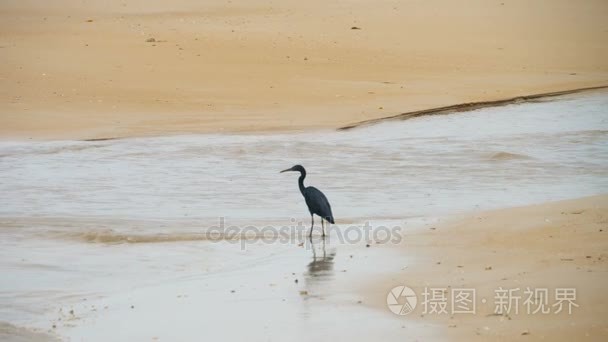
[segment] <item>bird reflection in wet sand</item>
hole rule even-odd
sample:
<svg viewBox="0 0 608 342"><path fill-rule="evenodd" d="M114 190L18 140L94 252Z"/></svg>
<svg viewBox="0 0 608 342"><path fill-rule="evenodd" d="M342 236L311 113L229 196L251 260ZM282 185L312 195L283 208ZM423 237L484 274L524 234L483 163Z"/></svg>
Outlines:
<svg viewBox="0 0 608 342"><path fill-rule="evenodd" d="M318 307L314 305L309 305L310 301L323 300L329 295L334 292L331 285L334 278L334 259L336 255L335 248L326 249L326 239L321 237L316 238L314 237L309 240L312 251L312 261L307 264L307 269L304 273L304 291L300 292L306 294L303 298L302 313L301 311L302 318L308 319L317 315Z"/></svg>
<svg viewBox="0 0 608 342"><path fill-rule="evenodd" d="M333 276L334 258L336 254L335 248L328 251L326 249L326 240L323 238L318 239L310 238L313 259L307 266L308 270L306 274L307 281L313 283L317 281L322 281L331 279ZM314 240L318 243L316 245Z"/></svg>

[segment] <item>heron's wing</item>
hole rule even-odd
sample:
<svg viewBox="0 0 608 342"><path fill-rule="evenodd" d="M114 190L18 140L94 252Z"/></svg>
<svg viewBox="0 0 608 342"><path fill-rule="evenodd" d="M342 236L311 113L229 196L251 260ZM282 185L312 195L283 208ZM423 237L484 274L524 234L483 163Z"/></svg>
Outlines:
<svg viewBox="0 0 608 342"><path fill-rule="evenodd" d="M311 186L306 188L305 193L305 199L308 206L311 212L320 216L328 220L329 222L334 223L334 220L330 204L325 195L321 191L316 188Z"/></svg>

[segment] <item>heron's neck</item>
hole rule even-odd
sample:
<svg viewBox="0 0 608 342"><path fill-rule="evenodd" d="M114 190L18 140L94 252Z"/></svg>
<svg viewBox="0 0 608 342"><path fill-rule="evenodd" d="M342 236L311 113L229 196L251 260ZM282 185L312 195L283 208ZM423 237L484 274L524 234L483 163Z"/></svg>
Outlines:
<svg viewBox="0 0 608 342"><path fill-rule="evenodd" d="M306 176L306 172L304 171L305 172L301 172L301 176L300 176L298 181L300 192L304 195L305 186L304 185L304 180Z"/></svg>

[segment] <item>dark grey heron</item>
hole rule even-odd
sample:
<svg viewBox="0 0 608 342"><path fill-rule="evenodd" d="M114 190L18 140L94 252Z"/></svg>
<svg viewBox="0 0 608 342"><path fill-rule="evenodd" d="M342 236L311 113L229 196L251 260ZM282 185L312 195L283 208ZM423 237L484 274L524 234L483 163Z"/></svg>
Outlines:
<svg viewBox="0 0 608 342"><path fill-rule="evenodd" d="M321 191L316 188L311 186L307 187L304 186L304 180L306 176L306 171L302 165L296 165L288 169L281 171L281 173L289 171L297 171L301 174L298 181L300 190L305 199L307 205L311 216L311 227L309 236L312 237L312 232L314 225L314 214L315 214L321 217L323 233L325 237L324 220L326 220L332 224L335 224L334 219L330 205L325 195Z"/></svg>

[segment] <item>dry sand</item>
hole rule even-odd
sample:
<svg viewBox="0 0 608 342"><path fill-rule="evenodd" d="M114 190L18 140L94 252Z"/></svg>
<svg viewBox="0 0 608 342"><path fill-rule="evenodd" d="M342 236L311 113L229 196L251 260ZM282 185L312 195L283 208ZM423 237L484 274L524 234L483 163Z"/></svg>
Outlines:
<svg viewBox="0 0 608 342"><path fill-rule="evenodd" d="M61 0L52 2L3 0L0 4L0 138L64 138L77 139L201 132L284 130L340 127L355 122L441 106L608 84L608 2L602 0L575 2L564 0L511 0L454 2L446 0L424 1L207 1L91 1Z"/></svg>
<svg viewBox="0 0 608 342"><path fill-rule="evenodd" d="M608 194L580 199L480 213L406 236L401 249L406 256L419 258L413 266L386 276L385 281L375 281L367 290L370 302L386 312L386 296L388 289L401 284L408 285L420 294L427 287L475 288L477 292L477 315L463 314L445 315L429 314L422 316L423 308L419 307L405 319L428 323L430 328L438 329L451 339L466 340L521 340L538 339L572 341L580 338L605 342L608 338L608 298L606 291L608 264ZM527 298L522 292L527 288L546 288L550 290L549 304L554 304L553 293L555 288L577 288L577 307L572 314L527 314L523 301ZM521 288L520 312L504 316L494 315L494 290L500 287L507 289ZM481 304L482 297L487 299L487 304Z"/></svg>

